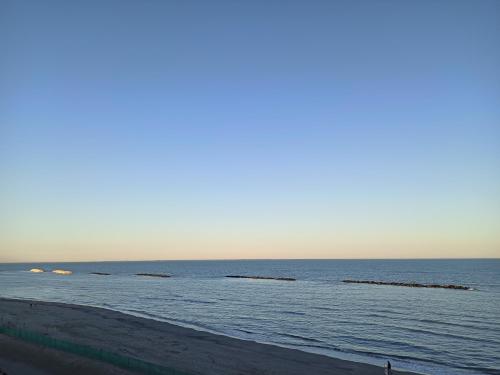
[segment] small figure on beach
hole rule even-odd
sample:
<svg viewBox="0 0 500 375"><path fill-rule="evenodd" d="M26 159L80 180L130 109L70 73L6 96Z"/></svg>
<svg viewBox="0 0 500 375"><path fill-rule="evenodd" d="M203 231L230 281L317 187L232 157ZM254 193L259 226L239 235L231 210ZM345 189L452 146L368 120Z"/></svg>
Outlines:
<svg viewBox="0 0 500 375"><path fill-rule="evenodd" d="M385 375L392 375L392 367L390 361L387 361L387 364L385 366Z"/></svg>

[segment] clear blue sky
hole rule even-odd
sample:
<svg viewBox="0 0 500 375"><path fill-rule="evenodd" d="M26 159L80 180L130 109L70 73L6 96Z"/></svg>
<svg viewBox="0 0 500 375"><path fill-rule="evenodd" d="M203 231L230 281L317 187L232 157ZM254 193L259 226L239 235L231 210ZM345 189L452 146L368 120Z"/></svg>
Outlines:
<svg viewBox="0 0 500 375"><path fill-rule="evenodd" d="M4 1L0 2L0 260L30 260L252 258L467 257L500 256L500 0L341 1Z"/></svg>

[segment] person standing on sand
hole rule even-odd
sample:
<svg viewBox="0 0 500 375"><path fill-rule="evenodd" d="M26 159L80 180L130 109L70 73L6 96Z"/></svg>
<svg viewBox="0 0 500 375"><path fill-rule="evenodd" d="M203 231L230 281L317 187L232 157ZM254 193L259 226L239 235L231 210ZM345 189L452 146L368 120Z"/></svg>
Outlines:
<svg viewBox="0 0 500 375"><path fill-rule="evenodd" d="M387 361L387 364L385 366L385 375L392 375L392 367L390 361Z"/></svg>

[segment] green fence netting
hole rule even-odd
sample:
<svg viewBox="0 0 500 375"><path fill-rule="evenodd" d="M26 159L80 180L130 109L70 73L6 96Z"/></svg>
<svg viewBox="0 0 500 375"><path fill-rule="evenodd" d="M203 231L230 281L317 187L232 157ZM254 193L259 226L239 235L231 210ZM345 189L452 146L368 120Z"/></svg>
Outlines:
<svg viewBox="0 0 500 375"><path fill-rule="evenodd" d="M54 338L40 333L14 327L4 326L0 326L0 333L44 346L45 347L52 348L74 354L91 359L99 360L122 368L146 374L157 375L189 375L188 373L171 368L162 366L119 354L81 344L77 344L70 342Z"/></svg>

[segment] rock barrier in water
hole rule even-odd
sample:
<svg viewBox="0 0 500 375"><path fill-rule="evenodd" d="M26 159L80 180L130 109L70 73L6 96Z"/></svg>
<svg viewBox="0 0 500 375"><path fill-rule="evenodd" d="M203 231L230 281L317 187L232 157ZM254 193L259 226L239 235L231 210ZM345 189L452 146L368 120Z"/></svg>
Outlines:
<svg viewBox="0 0 500 375"><path fill-rule="evenodd" d="M43 269L39 268L34 268L30 269L30 272L37 273L41 273L46 272Z"/></svg>
<svg viewBox="0 0 500 375"><path fill-rule="evenodd" d="M62 275L68 275L72 274L72 271L59 269L56 269L51 272L54 273Z"/></svg>
<svg viewBox="0 0 500 375"><path fill-rule="evenodd" d="M135 275L140 276L156 277L163 278L167 278L171 277L170 275L166 274L147 273L138 273Z"/></svg>
<svg viewBox="0 0 500 375"><path fill-rule="evenodd" d="M296 279L295 278L283 277L276 277L258 276L254 276L234 275L228 275L225 277L230 278L240 278L249 279L266 280L270 280L289 281L296 281Z"/></svg>
<svg viewBox="0 0 500 375"><path fill-rule="evenodd" d="M467 290L472 290L474 289L466 286L447 284L425 284L415 283L393 282L376 281L362 280L343 280L344 283L364 284L377 285L382 285L399 286L419 288L439 288L446 289Z"/></svg>

